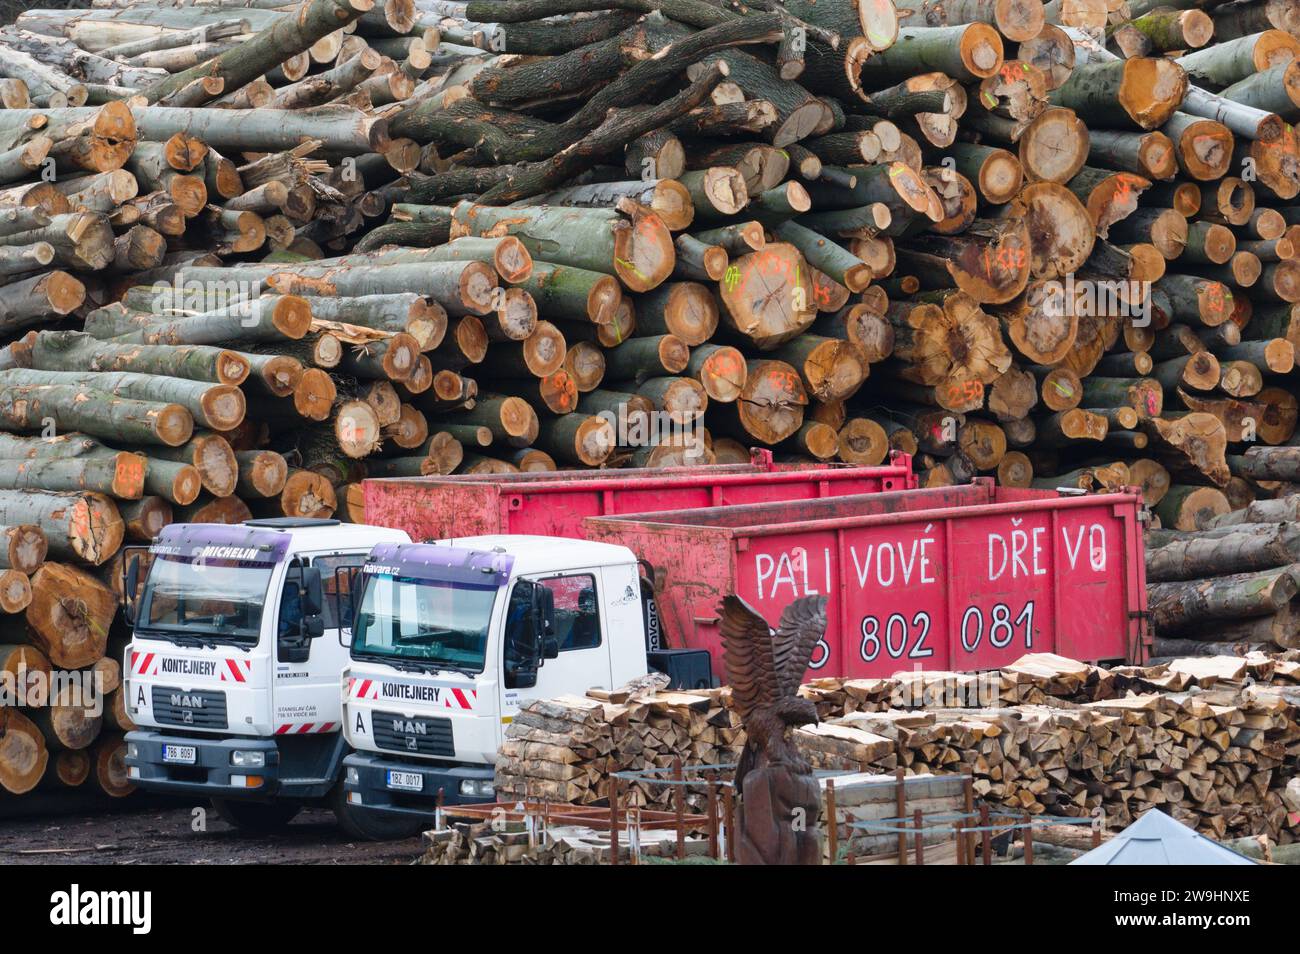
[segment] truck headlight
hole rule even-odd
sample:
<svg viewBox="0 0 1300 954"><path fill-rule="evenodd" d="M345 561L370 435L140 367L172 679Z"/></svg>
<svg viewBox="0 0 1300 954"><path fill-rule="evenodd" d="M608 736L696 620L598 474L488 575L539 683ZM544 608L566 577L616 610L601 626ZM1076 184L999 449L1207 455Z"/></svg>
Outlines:
<svg viewBox="0 0 1300 954"><path fill-rule="evenodd" d="M246 751L237 750L232 751L230 760L232 766L260 768L265 766L265 752L261 751Z"/></svg>
<svg viewBox="0 0 1300 954"><path fill-rule="evenodd" d="M491 780L483 780L465 779L460 782L459 791L462 796L492 797L494 794L494 782Z"/></svg>
<svg viewBox="0 0 1300 954"><path fill-rule="evenodd" d="M347 784L355 785L359 784L359 771L354 767L347 767L345 780Z"/></svg>
<svg viewBox="0 0 1300 954"><path fill-rule="evenodd" d="M133 742L128 742L126 745L126 757L133 759L138 758L139 753L137 744Z"/></svg>

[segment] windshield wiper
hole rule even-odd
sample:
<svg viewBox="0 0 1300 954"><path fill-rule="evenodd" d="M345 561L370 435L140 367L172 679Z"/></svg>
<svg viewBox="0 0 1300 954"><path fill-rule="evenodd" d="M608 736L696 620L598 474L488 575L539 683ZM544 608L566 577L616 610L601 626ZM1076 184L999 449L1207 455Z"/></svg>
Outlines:
<svg viewBox="0 0 1300 954"><path fill-rule="evenodd" d="M150 628L136 627L136 634L150 638L159 638L187 648L208 648L215 649L221 646L233 646L246 652L251 651L251 646L247 644L250 637L219 637L208 634L196 634L171 630L164 628Z"/></svg>
<svg viewBox="0 0 1300 954"><path fill-rule="evenodd" d="M169 633L165 631L158 631L157 635L166 640L180 646L194 648L217 648L217 643L213 640L207 639L202 637Z"/></svg>
<svg viewBox="0 0 1300 954"><path fill-rule="evenodd" d="M412 672L420 672L432 675L438 672L454 672L470 678L476 677L477 673L467 669L436 661L424 661L378 653L370 653L358 652L356 658L388 665L401 671Z"/></svg>

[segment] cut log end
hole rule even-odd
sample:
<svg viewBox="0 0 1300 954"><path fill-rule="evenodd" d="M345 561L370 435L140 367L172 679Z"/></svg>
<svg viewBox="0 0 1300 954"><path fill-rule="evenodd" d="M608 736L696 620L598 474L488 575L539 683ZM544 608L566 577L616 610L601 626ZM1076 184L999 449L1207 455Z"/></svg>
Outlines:
<svg viewBox="0 0 1300 954"><path fill-rule="evenodd" d="M45 773L49 759L48 750L40 729L16 708L0 706L0 787L12 794L20 795L32 791Z"/></svg>
<svg viewBox="0 0 1300 954"><path fill-rule="evenodd" d="M1126 60L1118 95L1118 102L1134 123L1146 130L1157 128L1165 123L1181 104L1188 87L1188 76L1182 68L1171 60L1138 57Z"/></svg>
<svg viewBox="0 0 1300 954"><path fill-rule="evenodd" d="M350 458L357 459L367 456L379 447L381 436L381 426L373 408L363 401L351 400L343 403L335 419L334 432L340 449Z"/></svg>
<svg viewBox="0 0 1300 954"><path fill-rule="evenodd" d="M295 470L287 477L284 489L280 496L280 507L286 517L327 518L332 516L337 506L337 499L334 489L328 480L319 474L305 470Z"/></svg>
<svg viewBox="0 0 1300 954"><path fill-rule="evenodd" d="M675 261L675 248L671 234L660 218L653 213L638 207L633 210L633 220L630 226L616 229L614 246L614 272L625 287L635 292L644 292L656 287L671 275ZM740 184L743 205L744 188L743 179Z"/></svg>
<svg viewBox="0 0 1300 954"><path fill-rule="evenodd" d="M310 421L329 421L330 411L338 392L334 385L334 380L325 372L319 368L305 368L293 390L295 411Z"/></svg>
<svg viewBox="0 0 1300 954"><path fill-rule="evenodd" d="M836 452L842 461L861 466L875 466L881 464L888 454L890 447L888 438L882 426L871 419L860 417L856 417L847 421L837 434Z"/></svg>
<svg viewBox="0 0 1300 954"><path fill-rule="evenodd" d="M30 604L32 597L32 591L27 575L16 569L0 570L0 612L11 614L22 612Z"/></svg>
<svg viewBox="0 0 1300 954"><path fill-rule="evenodd" d="M520 240L514 236L505 236L498 243L493 255L493 266L503 280L510 283L517 283L526 280L532 271L533 259Z"/></svg>
<svg viewBox="0 0 1300 954"><path fill-rule="evenodd" d="M48 543L45 533L37 525L26 524L5 528L0 534L0 541L4 546L6 566L26 574L34 573L45 559L48 551Z"/></svg>

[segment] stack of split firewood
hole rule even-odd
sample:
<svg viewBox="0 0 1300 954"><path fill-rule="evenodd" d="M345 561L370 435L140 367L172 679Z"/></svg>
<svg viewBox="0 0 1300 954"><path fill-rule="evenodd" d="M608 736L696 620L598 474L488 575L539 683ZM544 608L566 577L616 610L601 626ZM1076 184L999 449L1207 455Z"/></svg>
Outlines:
<svg viewBox="0 0 1300 954"><path fill-rule="evenodd" d="M423 833L427 847L420 864L443 865L591 865L612 863L611 837L608 832L577 825L552 825L534 832L525 831L523 823L495 826L490 822L454 822L446 828ZM638 860L644 864L650 859L674 858L678 849L676 831L664 829L647 829L639 833ZM692 832L684 843L687 858L704 859L709 846L707 840ZM619 860L626 865L630 860L628 836L625 832L620 839Z"/></svg>
<svg viewBox="0 0 1300 954"><path fill-rule="evenodd" d="M1288 777L1281 770L1300 754L1300 662L1256 654L1246 657L1186 658L1155 666L1105 670L1051 655L1031 655L987 677L991 699L982 702L954 673L929 673L922 688L907 673L888 680L820 680L800 692L817 703L823 723L796 729L793 737L815 768L845 772L972 775L975 796L1017 812L1084 817L1101 812L1111 826L1123 827L1153 805L1216 837L1263 833L1287 843L1300 836L1281 799ZM675 758L688 766L735 762L744 739L725 689L708 692L660 693L625 699L566 697L527 703L508 731L497 767L497 796L591 804L607 798L611 772L638 771L644 777L621 789L629 805L669 806L670 791L645 780L654 769L670 771ZM687 803L696 809L704 804L704 787L687 786Z"/></svg>
<svg viewBox="0 0 1300 954"><path fill-rule="evenodd" d="M654 781L668 778L675 759L695 766L731 764L738 758L744 736L738 716L724 701L726 689L687 693L665 692L614 701L570 696L530 702L514 718L498 755L496 780L498 798L525 797L587 805L608 798L611 772L646 772L646 777L622 786L620 798L629 805L670 807L674 788ZM687 786L687 803L696 809L704 803L704 786Z"/></svg>

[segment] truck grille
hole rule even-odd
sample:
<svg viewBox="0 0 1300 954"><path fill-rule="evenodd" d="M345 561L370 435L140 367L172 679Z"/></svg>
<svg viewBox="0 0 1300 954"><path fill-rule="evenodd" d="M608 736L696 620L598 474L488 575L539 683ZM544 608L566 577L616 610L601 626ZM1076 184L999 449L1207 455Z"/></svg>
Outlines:
<svg viewBox="0 0 1300 954"><path fill-rule="evenodd" d="M451 720L446 718L406 718L398 714L375 711L372 720L375 742L380 749L403 753L454 758L455 751Z"/></svg>
<svg viewBox="0 0 1300 954"><path fill-rule="evenodd" d="M191 728L227 729L227 707L225 693L217 691L202 690L184 691L168 687L154 686L152 691L153 714L156 721L161 724Z"/></svg>

